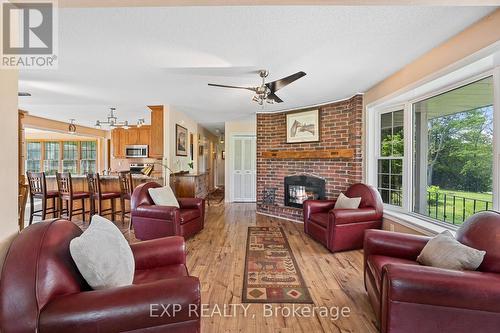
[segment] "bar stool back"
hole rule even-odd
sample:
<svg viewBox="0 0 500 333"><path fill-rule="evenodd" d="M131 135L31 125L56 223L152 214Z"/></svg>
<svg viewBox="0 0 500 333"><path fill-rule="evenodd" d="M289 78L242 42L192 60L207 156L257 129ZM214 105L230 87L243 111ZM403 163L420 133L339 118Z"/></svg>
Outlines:
<svg viewBox="0 0 500 333"><path fill-rule="evenodd" d="M41 172L27 172L28 183L29 187L30 205L30 216L29 225L31 225L33 221L33 217L41 217L41 220L45 220L48 214L52 214L53 219L58 216L58 211L56 201L59 195L57 191L51 191L47 190L47 187L45 173ZM34 205L34 199L40 199L42 202L42 208L39 210L35 210ZM52 207L47 207L47 202L51 199L52 201Z"/></svg>
<svg viewBox="0 0 500 333"><path fill-rule="evenodd" d="M100 177L98 173L88 173L87 176L87 180L90 193L91 197L91 215L96 214L96 200L97 202L97 214L101 216L111 215L111 220L115 222L115 214L120 212L116 212L116 199L120 198L121 195L120 192L103 192L101 186L101 182ZM104 200L110 200L111 207L104 209L103 206Z"/></svg>
<svg viewBox="0 0 500 333"><path fill-rule="evenodd" d="M129 230L131 226L130 209L126 211L126 200L130 202L132 194L134 188L132 175L130 171L120 171L119 174L119 179L121 194L120 198L121 208L121 219L123 224L126 216L129 218Z"/></svg>
<svg viewBox="0 0 500 333"><path fill-rule="evenodd" d="M64 216L71 221L74 214L75 215L82 215L83 222L85 222L85 214L89 212L85 210L85 199L90 198L89 192L83 191L74 191L73 188L72 178L70 173L56 173L56 176L59 193L59 198L60 203L59 205L60 217ZM74 207L74 201L78 201L76 200L81 200L81 207L76 209ZM64 208L64 203L66 204L66 208Z"/></svg>

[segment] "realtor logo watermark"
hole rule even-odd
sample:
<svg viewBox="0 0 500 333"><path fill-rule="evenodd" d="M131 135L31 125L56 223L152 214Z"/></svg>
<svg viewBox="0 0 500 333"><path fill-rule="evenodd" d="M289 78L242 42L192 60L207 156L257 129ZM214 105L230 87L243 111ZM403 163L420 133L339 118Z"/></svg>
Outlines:
<svg viewBox="0 0 500 333"><path fill-rule="evenodd" d="M44 69L57 69L57 1L5 1L1 3L2 30L1 35L2 41L1 46L1 68Z"/></svg>

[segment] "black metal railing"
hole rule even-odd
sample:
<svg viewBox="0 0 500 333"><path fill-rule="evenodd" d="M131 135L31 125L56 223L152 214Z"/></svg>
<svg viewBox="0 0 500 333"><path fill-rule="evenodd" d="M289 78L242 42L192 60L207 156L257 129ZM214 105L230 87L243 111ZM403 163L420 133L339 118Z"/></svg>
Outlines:
<svg viewBox="0 0 500 333"><path fill-rule="evenodd" d="M457 224L461 224L470 216L477 212L490 209L493 205L492 201L461 196L453 194L438 192L440 191L427 191L428 212L428 216L447 223Z"/></svg>

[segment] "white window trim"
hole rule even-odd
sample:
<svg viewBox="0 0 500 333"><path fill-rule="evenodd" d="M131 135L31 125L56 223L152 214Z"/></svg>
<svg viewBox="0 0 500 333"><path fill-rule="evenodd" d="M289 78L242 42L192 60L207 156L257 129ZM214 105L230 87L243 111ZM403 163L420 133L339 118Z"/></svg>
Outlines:
<svg viewBox="0 0 500 333"><path fill-rule="evenodd" d="M380 114L404 109L404 131L405 135L404 142L403 175L403 203L402 208L384 203L384 215L393 220L421 232L434 234L446 230L456 230L457 226L436 220L429 217L421 216L412 212L413 200L411 193L413 193L413 154L412 150L413 140L413 119L412 108L413 104L463 86L489 76L493 76L494 88L494 123L493 148L493 210L500 210L500 89L500 66L480 73L431 91L425 94L421 94L410 99L405 102L392 104L385 102L379 107L376 101L366 107L366 132L367 138L373 138L365 141L366 162L365 177L366 183L378 187L378 179L377 175L380 139ZM394 100L400 96L393 96Z"/></svg>

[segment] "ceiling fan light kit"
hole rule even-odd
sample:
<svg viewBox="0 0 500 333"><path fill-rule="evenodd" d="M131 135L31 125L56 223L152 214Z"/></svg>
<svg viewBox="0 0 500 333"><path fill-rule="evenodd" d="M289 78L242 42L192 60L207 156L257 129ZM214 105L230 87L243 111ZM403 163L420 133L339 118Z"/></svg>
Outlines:
<svg viewBox="0 0 500 333"><path fill-rule="evenodd" d="M280 103L284 102L275 93L279 90L306 75L306 73L302 71L296 73L281 79L274 81L266 83L265 80L269 74L269 71L265 70L260 70L259 75L262 79L262 84L257 87L245 87L225 85L215 84L208 83L209 87L210 86L226 88L243 89L252 91L255 93L251 100L262 106L265 102L269 104Z"/></svg>

